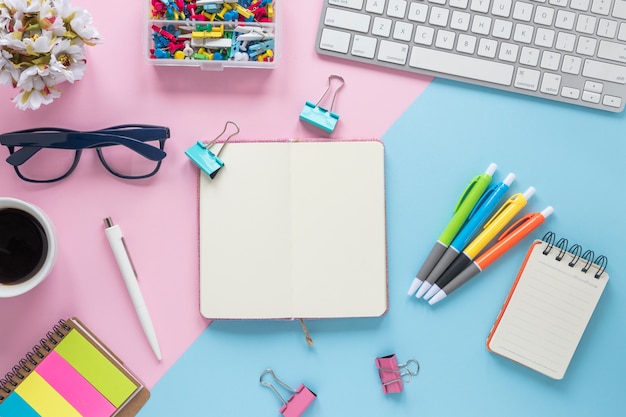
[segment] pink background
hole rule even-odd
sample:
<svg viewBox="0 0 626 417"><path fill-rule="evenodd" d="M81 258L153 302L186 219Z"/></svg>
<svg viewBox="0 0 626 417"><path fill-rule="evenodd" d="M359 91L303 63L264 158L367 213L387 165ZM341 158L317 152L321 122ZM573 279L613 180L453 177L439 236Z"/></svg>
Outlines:
<svg viewBox="0 0 626 417"><path fill-rule="evenodd" d="M74 0L73 5L89 9L105 43L88 48L88 67L84 79L73 85L66 84L61 98L37 111L18 111L10 100L18 93L9 86L0 86L0 132L43 126L88 130L126 123L149 123L169 126L172 134L166 145L167 156L158 175L147 181L124 181L109 174L101 165L94 150L84 152L77 170L63 182L47 185L26 183L18 179L10 165L0 161L0 195L24 199L44 209L56 225L60 247L56 266L48 279L30 293L11 299L0 299L0 370L8 370L61 318L78 316L134 370L150 388L210 323L199 315L198 274L197 169L183 153L199 139L207 140L219 135L228 119L240 126L239 140L327 137L339 139L380 137L429 83L429 78L320 56L313 50L322 1L282 1L282 40L280 63L274 70L228 69L222 72L207 72L194 68L153 67L142 55L143 5L139 2ZM161 364L156 360L143 333L105 237L103 219L109 215L121 227L138 272L141 287L156 328L164 358ZM325 90L329 74L340 74L347 82L336 99L334 110L342 116L332 136L300 122L298 117L305 101L317 101ZM0 150L2 161L9 155L4 146Z"/></svg>

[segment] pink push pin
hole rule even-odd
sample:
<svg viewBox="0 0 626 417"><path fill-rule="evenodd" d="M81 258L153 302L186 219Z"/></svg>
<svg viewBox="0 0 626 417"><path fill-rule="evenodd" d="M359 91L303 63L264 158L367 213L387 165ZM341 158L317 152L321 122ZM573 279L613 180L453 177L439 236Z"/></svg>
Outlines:
<svg viewBox="0 0 626 417"><path fill-rule="evenodd" d="M280 399L283 403L283 405L279 411L285 417L300 417L303 413L315 399L318 396L302 384L295 390L277 378L272 369L267 369L260 375L260 384L270 388ZM267 374L271 374L274 380L281 385L292 394L286 402L274 386L270 383L263 381L263 377Z"/></svg>
<svg viewBox="0 0 626 417"><path fill-rule="evenodd" d="M399 365L395 354L386 356L376 358L376 365L378 369L383 391L385 394L402 392L404 387L404 382L409 383L413 376L417 375L420 369L419 362L415 359L411 358L406 362ZM412 363L416 364L416 368L413 372L408 366ZM404 380L406 376L408 379Z"/></svg>

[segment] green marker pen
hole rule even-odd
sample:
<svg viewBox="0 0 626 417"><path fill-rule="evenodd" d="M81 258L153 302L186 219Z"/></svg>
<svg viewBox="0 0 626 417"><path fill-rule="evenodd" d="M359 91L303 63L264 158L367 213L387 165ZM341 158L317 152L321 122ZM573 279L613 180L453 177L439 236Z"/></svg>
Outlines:
<svg viewBox="0 0 626 417"><path fill-rule="evenodd" d="M409 296L413 295L418 289L433 269L454 238L461 228L476 204L488 186L497 167L495 163L491 163L485 172L475 177L466 188L459 200L455 208L453 217L439 237L427 258L414 279L408 291Z"/></svg>

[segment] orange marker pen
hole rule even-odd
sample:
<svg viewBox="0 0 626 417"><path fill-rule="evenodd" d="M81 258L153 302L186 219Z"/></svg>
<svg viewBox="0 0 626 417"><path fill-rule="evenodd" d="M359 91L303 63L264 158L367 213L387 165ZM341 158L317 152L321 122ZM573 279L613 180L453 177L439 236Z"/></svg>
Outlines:
<svg viewBox="0 0 626 417"><path fill-rule="evenodd" d="M444 298L487 267L515 245L544 222L547 217L553 213L553 208L549 205L543 211L526 215L510 227L498 238L497 243L476 259L464 270L432 297L428 303L432 305Z"/></svg>

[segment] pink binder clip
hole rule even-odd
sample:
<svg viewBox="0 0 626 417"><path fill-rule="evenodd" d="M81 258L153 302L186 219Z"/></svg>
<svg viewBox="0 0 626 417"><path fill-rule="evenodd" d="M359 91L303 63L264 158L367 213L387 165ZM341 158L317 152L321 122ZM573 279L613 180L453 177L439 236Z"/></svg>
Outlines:
<svg viewBox="0 0 626 417"><path fill-rule="evenodd" d="M284 404L279 411L285 417L300 417L302 414L316 398L316 394L309 390L306 386L302 384L295 390L277 378L271 369L267 369L260 375L260 384L270 388L280 399ZM275 381L281 385L292 394L286 402L274 386L270 383L263 381L263 377L268 373L271 374Z"/></svg>
<svg viewBox="0 0 626 417"><path fill-rule="evenodd" d="M419 372L420 367L419 362L415 359L411 358L406 362L399 365L395 354L386 356L376 358L376 365L378 369L380 379L382 383L382 387L385 394L402 392L404 387L403 382L409 383L413 377ZM413 371L409 369L409 364L412 363L416 364L416 369Z"/></svg>

